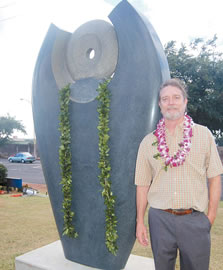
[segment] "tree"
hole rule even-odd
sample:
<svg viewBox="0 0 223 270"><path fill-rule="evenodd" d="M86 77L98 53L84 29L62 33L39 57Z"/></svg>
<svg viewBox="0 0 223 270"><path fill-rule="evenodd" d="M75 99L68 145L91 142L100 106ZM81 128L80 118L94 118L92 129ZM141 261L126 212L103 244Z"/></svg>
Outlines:
<svg viewBox="0 0 223 270"><path fill-rule="evenodd" d="M8 116L4 116L0 117L0 146L1 146L7 143L10 139L12 135L15 130L20 131L25 134L26 134L25 128L21 122L21 121L15 119L15 117L11 117L10 115L6 115Z"/></svg>
<svg viewBox="0 0 223 270"><path fill-rule="evenodd" d="M182 79L186 84L188 88L189 99L188 106L188 112L193 118L195 122L207 126L217 138L223 137L223 59L222 54L216 50L216 46L217 36L215 35L212 39L208 40L197 38L188 45L182 44L178 50L175 41L170 41L165 46L165 51L168 61L170 69L171 77Z"/></svg>
<svg viewBox="0 0 223 270"><path fill-rule="evenodd" d="M218 137L216 140L217 145L219 146L223 146L223 137Z"/></svg>

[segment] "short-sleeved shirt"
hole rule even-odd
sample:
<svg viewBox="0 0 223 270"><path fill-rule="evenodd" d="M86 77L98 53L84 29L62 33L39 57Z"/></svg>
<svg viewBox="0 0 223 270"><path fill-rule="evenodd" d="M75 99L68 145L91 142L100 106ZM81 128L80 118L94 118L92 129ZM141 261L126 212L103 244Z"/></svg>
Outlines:
<svg viewBox="0 0 223 270"><path fill-rule="evenodd" d="M187 154L185 162L181 165L177 167L168 167L167 171L164 170L164 158L160 157L157 161L153 156L158 153L157 145L152 146L153 142L157 141L156 136L152 133L148 134L142 141L139 147L136 165L135 184L141 186L149 186L148 199L149 205L155 208L162 209L185 209L192 208L202 212L206 209L208 202L208 197L207 178L211 178L219 175L223 173L223 168L212 133L207 129L209 128L194 123L193 130L193 135L191 139L191 148L189 153ZM166 129L166 141L169 148L169 153L172 157L179 149L179 144L183 139L183 122L177 126L173 135L169 134L168 129Z"/></svg>

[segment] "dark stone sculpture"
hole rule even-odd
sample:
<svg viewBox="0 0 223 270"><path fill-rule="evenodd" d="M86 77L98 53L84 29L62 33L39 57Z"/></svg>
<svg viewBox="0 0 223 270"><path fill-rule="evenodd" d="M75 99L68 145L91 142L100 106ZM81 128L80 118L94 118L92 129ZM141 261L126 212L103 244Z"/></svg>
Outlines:
<svg viewBox="0 0 223 270"><path fill-rule="evenodd" d="M73 261L93 267L108 270L116 270L124 268L135 241L136 211L134 177L135 165L138 147L140 142L145 135L153 130L159 117L158 100L157 92L161 83L169 77L168 64L158 37L149 22L132 7L127 1L123 0L111 13L109 17L114 27L117 39L117 51L114 38L112 49L114 53L118 52L111 61L113 66L104 76L109 76L114 71L114 75L109 85L111 93L110 132L110 153L112 190L116 198L116 214L118 221L118 252L116 257L108 252L105 243L105 208L98 177L99 173L98 164L99 159L97 126L98 122L97 103L95 91L95 87L103 77L103 69L96 72L96 76L92 76L92 70L88 69L88 73L76 71L73 63L67 64L64 58L69 57L69 53L72 35L59 29L51 24L39 54L33 78L33 114L38 147L44 174L58 230L66 258ZM72 163L73 193L72 208L75 213L75 227L79 235L78 239L71 239L62 235L63 221L62 203L63 199L60 182L59 149L60 144L59 121L59 90L69 81L72 89L70 113L72 143L71 147L72 155ZM102 52L95 42L95 48L87 43L84 52L88 57L91 50L95 50L95 57Z"/></svg>

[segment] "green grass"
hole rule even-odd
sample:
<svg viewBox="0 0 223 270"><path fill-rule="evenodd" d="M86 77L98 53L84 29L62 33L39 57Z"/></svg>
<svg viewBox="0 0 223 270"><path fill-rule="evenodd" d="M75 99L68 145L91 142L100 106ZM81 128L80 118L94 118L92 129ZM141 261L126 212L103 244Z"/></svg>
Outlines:
<svg viewBox="0 0 223 270"><path fill-rule="evenodd" d="M49 198L33 197L22 197L14 198L7 195L1 195L0 200L0 252L1 256L0 265L0 270L14 270L14 265L15 257L37 248L58 240L58 235L51 208Z"/></svg>
<svg viewBox="0 0 223 270"><path fill-rule="evenodd" d="M7 195L0 195L0 257L1 255L0 264L0 270L11 270L15 269L14 266L15 257L55 241L59 239L50 203L49 198L43 198L35 196L33 197L22 197L14 198ZM210 270L223 270L223 211L223 202L220 202L220 205L217 218L212 228L212 238L211 263ZM148 257L152 257L151 247L150 246L146 248L141 246L136 242L132 251L133 254ZM179 269L179 261L175 269ZM147 215L144 219L147 220Z"/></svg>

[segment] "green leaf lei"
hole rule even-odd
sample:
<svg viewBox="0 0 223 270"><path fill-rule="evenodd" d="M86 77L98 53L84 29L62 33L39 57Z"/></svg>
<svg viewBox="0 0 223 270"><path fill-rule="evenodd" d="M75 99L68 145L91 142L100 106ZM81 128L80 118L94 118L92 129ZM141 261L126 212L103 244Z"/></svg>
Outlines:
<svg viewBox="0 0 223 270"><path fill-rule="evenodd" d="M105 82L100 84L97 90L99 94L97 95L98 104L99 122L98 126L99 144L99 152L100 158L98 164L100 171L99 179L100 183L103 188L102 193L106 207L105 212L106 218L105 216L106 225L105 242L108 249L113 255L117 254L118 247L116 242L118 237L117 230L117 219L115 213L115 197L112 192L111 187L110 174L111 168L109 158L109 151L108 142L110 137L108 123L109 125L110 97L110 93L107 86L110 80L106 80ZM62 179L61 184L63 185L62 189L64 197L63 205L64 219L64 224L63 235L66 235L71 238L77 238L78 236L72 221L75 214L71 211L72 191L72 174L71 151L70 146L71 140L69 115L70 93L70 85L68 85L60 90L60 114L59 118L60 122L60 127L59 129L61 133L60 139L61 145L59 151L59 158L60 162Z"/></svg>
<svg viewBox="0 0 223 270"><path fill-rule="evenodd" d="M106 236L105 234L106 241L106 245L109 251L114 255L116 255L118 250L117 243L118 234L117 233L117 219L115 213L115 197L112 192L111 189L110 173L111 169L109 158L109 150L108 142L110 137L109 134L109 122L110 100L110 93L107 86L110 80L106 80L105 82L100 84L98 90L97 88L98 93L99 93L97 97L98 103L99 123L97 128L99 132L99 150L100 158L98 164L100 171L99 179L100 183L103 188L102 193L102 197L104 198L104 202L106 206L105 212L106 216Z"/></svg>
<svg viewBox="0 0 223 270"><path fill-rule="evenodd" d="M71 152L70 145L71 141L70 128L69 112L70 94L70 86L69 84L60 90L60 117L59 115L60 125L59 129L61 133L60 138L61 144L59 150L59 158L61 170L61 175L62 179L60 184L62 184L62 190L64 197L63 203L64 221L63 235L66 235L71 238L77 238L78 234L75 230L75 228L72 223L75 213L71 211L72 193L72 175Z"/></svg>

